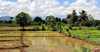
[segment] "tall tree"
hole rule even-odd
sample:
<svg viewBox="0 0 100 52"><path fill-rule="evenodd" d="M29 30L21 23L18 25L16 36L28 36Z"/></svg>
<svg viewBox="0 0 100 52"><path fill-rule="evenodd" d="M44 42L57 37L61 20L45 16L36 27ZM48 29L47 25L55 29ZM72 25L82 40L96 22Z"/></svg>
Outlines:
<svg viewBox="0 0 100 52"><path fill-rule="evenodd" d="M40 25L44 22L43 21L41 17L38 16L34 18L34 20L35 24Z"/></svg>
<svg viewBox="0 0 100 52"><path fill-rule="evenodd" d="M48 25L52 22L55 22L55 17L53 16L46 16L46 19L45 19Z"/></svg>
<svg viewBox="0 0 100 52"><path fill-rule="evenodd" d="M64 18L63 20L62 18L62 22L66 24L67 24L68 21Z"/></svg>
<svg viewBox="0 0 100 52"><path fill-rule="evenodd" d="M56 24L56 20L54 16L47 16L46 18L46 22L48 23L45 23L51 27L53 31L56 31L56 27L55 29Z"/></svg>
<svg viewBox="0 0 100 52"><path fill-rule="evenodd" d="M68 16L64 19L68 21L71 17L71 14L65 15Z"/></svg>
<svg viewBox="0 0 100 52"><path fill-rule="evenodd" d="M78 23L79 21L80 25L86 25L87 24L89 20L89 16L87 14L85 10L82 10L82 12L79 12L80 14L77 21Z"/></svg>
<svg viewBox="0 0 100 52"><path fill-rule="evenodd" d="M61 22L61 18L56 17L56 19L55 17L56 22Z"/></svg>
<svg viewBox="0 0 100 52"><path fill-rule="evenodd" d="M24 30L24 27L30 25L32 21L32 18L31 17L28 13L22 12L18 14L17 14L15 19L17 24L18 24L22 27L23 27Z"/></svg>
<svg viewBox="0 0 100 52"><path fill-rule="evenodd" d="M75 21L76 23L78 16L77 18L77 14L75 10L73 10L72 14L68 16L69 20L69 24L75 25Z"/></svg>
<svg viewBox="0 0 100 52"><path fill-rule="evenodd" d="M46 16L46 19L45 20L49 22L55 20L55 17L53 16Z"/></svg>
<svg viewBox="0 0 100 52"><path fill-rule="evenodd" d="M34 18L34 22L42 22L42 18L38 16Z"/></svg>
<svg viewBox="0 0 100 52"><path fill-rule="evenodd" d="M63 30L62 28L65 24L62 22L57 22L56 26L58 27L56 27L60 32L61 34Z"/></svg>
<svg viewBox="0 0 100 52"><path fill-rule="evenodd" d="M10 17L10 19L8 23L12 23L14 18L12 17Z"/></svg>

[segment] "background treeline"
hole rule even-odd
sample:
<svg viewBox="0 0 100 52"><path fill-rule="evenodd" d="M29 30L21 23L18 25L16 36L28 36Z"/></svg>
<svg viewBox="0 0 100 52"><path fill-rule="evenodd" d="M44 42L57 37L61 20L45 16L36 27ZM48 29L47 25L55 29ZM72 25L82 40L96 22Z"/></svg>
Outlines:
<svg viewBox="0 0 100 52"><path fill-rule="evenodd" d="M47 16L46 15L45 19L43 19L39 16L34 17L34 19L32 19L32 17L28 14L24 12L22 12L17 15L16 16L15 20L12 16L9 21L5 20L0 20L0 26L23 26L23 25L26 26L41 26L46 25L50 27L52 27L53 31L54 30L58 29L65 25L69 26L70 27L79 26L77 27L84 26L88 26L89 27L94 26L92 27L100 26L100 20L97 20L93 19L92 15L88 15L86 11L84 10L82 10L81 13L80 11L78 15L74 9L71 14L66 15L66 18L61 19L61 17ZM21 17L19 20L18 16L19 18L22 14L27 16L23 16L25 17L21 19ZM27 23L26 21L27 21L26 19L28 19L28 22L29 23L25 25L24 23ZM21 25L20 25L21 21L24 21ZM24 18L26 17L30 17L31 18ZM19 21L18 22L18 23L15 22Z"/></svg>

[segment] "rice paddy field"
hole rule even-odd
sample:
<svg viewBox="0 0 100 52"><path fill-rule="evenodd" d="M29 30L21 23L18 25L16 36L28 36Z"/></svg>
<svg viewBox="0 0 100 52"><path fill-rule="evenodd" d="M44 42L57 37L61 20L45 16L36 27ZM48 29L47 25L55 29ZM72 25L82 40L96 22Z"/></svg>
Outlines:
<svg viewBox="0 0 100 52"><path fill-rule="evenodd" d="M19 31L0 31L0 52L77 52L77 51L81 52L81 48L84 46L90 48L91 50L95 48L100 47L99 45L94 45L96 44L89 43L85 41L79 40L74 38L68 37L60 33L51 31L23 31L25 32ZM28 46L23 46L26 45ZM97 33L99 33L98 31Z"/></svg>

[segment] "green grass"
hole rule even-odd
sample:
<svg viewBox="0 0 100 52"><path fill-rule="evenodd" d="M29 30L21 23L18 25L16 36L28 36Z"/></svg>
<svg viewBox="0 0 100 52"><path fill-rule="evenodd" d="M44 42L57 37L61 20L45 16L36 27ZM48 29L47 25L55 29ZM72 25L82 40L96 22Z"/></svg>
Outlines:
<svg viewBox="0 0 100 52"><path fill-rule="evenodd" d="M0 24L0 27L20 27L20 25L18 24ZM33 27L33 25L29 25L28 27Z"/></svg>
<svg viewBox="0 0 100 52"><path fill-rule="evenodd" d="M0 27L19 27L19 25L17 24L0 24Z"/></svg>
<svg viewBox="0 0 100 52"><path fill-rule="evenodd" d="M100 43L100 30L70 30L70 32L72 36L84 39L94 42L98 43L99 45ZM90 33L90 37L89 39L87 33Z"/></svg>
<svg viewBox="0 0 100 52"><path fill-rule="evenodd" d="M93 50L88 47L83 46L83 48L82 46L80 50L76 50L75 52L91 52Z"/></svg>

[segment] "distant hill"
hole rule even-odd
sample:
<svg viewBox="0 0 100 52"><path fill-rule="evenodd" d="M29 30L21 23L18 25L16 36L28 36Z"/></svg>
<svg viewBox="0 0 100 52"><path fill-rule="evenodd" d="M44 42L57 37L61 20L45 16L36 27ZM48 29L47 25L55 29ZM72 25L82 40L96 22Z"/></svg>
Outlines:
<svg viewBox="0 0 100 52"><path fill-rule="evenodd" d="M0 16L0 20L8 20L6 21L10 20L10 17L12 16L2 16L1 18Z"/></svg>

